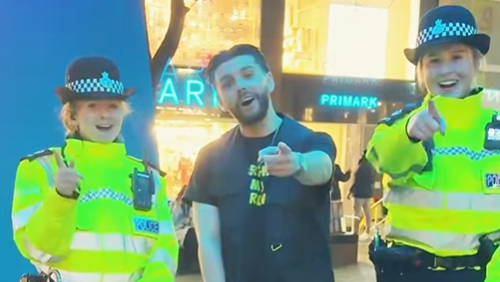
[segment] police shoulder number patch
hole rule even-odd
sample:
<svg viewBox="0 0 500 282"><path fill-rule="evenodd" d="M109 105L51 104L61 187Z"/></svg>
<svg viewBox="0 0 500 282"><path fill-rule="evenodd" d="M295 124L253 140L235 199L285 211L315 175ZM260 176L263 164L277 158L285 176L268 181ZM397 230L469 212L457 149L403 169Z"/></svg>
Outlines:
<svg viewBox="0 0 500 282"><path fill-rule="evenodd" d="M416 109L422 104L420 103L411 103L406 105L403 109L400 109L394 112L390 115L382 119L378 124L385 124L389 126L393 125L394 123L403 118L410 113Z"/></svg>
<svg viewBox="0 0 500 282"><path fill-rule="evenodd" d="M41 157L48 156L52 155L53 153L51 150L47 149L43 150L41 150L37 152L30 154L20 159L20 161L27 160L31 162L32 161L37 159Z"/></svg>

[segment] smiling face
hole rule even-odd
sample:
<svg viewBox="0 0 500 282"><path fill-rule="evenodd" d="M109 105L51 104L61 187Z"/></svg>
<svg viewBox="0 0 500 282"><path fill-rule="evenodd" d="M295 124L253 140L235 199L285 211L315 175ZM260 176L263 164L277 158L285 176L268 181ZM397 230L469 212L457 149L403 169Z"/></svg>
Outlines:
<svg viewBox="0 0 500 282"><path fill-rule="evenodd" d="M421 74L419 79L422 79L429 93L458 98L466 96L470 93L473 87L473 80L478 70L479 65L477 56L474 56L473 50L468 46L461 44L449 44L451 45L437 46L426 53L419 64Z"/></svg>
<svg viewBox="0 0 500 282"><path fill-rule="evenodd" d="M229 111L236 120L242 125L252 125L259 122L265 118L268 112L270 104L270 94L274 89L274 81L270 72L266 72L256 61L254 57L250 55L241 55L233 58L225 62L218 66L214 73L214 83L220 97L221 107L225 110Z"/></svg>
<svg viewBox="0 0 500 282"><path fill-rule="evenodd" d="M119 136L122 126L124 117L126 114L126 105L124 102L113 100L97 100L93 101L78 101L76 107L76 112L74 119L78 127L78 132L83 138L93 142L104 143L111 143Z"/></svg>

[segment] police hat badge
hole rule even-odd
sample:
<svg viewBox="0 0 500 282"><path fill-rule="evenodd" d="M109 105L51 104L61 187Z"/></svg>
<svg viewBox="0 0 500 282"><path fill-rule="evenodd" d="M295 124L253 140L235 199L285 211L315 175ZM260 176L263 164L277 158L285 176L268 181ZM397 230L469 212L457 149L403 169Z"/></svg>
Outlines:
<svg viewBox="0 0 500 282"><path fill-rule="evenodd" d="M432 47L439 44L454 43L461 43L472 47L478 50L481 54L486 55L490 47L490 37L485 34L478 33L475 18L469 10L461 6L452 5L438 6L424 14L420 21L418 29L418 33L416 41L416 48L407 48L403 50L406 57L412 64L416 65L422 56Z"/></svg>
<svg viewBox="0 0 500 282"><path fill-rule="evenodd" d="M103 57L84 57L72 62L67 69L66 73L65 86L55 88L55 92L63 104L69 102L76 100L90 100L107 99L126 100L136 91L133 89L125 89L121 79L119 70L115 63L108 59Z"/></svg>

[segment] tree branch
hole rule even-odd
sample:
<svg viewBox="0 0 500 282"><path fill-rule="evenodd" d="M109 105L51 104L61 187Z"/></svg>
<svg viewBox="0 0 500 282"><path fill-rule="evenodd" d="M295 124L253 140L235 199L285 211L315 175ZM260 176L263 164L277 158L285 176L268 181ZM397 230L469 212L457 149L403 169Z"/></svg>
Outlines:
<svg viewBox="0 0 500 282"><path fill-rule="evenodd" d="M168 61L173 58L178 48L184 27L185 19L192 6L187 8L183 0L171 0L170 19L169 27L161 44L157 52L150 58L150 69L152 77L152 81L153 89L157 89L164 68ZM194 5L198 1L195 1Z"/></svg>

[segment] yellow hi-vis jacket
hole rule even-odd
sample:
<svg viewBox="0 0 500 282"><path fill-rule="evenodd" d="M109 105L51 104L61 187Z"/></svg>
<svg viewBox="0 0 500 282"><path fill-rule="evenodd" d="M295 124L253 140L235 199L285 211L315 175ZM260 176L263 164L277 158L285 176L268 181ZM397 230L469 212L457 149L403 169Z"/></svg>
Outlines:
<svg viewBox="0 0 500 282"><path fill-rule="evenodd" d="M410 110L397 112L384 120L377 126L367 149L367 158L378 171L388 174L391 178L390 188L385 198L385 204L389 210L386 227L386 235L389 240L421 249L439 256L459 256L476 254L479 244L478 238L482 235L487 235L496 242L500 237L500 190L495 184L487 183L487 177L493 175L500 176L500 151L484 149L486 125L492 121L495 112L483 108L481 104L482 92L460 99L437 96L433 98L440 114L444 117L447 127L445 135L435 134L431 141L414 143L410 141L406 133L406 126L411 116L427 105L428 96L421 107Z"/></svg>
<svg viewBox="0 0 500 282"><path fill-rule="evenodd" d="M62 197L55 191L54 178L57 168L56 160L52 152L62 150L56 148L28 156L20 162L16 176L12 214L12 219L15 243L22 255L28 259L41 271L46 271L50 268L58 269L64 282L165 282L174 281L179 247L174 230L165 189L165 183L157 170L147 168L153 172L156 192L153 199L153 208L149 211L141 211L134 209L132 199L131 180L130 176L136 167L139 171L144 171L145 167L142 161L127 156L124 143L101 144L75 139L68 139L64 151L64 159L68 162L73 161L77 172L83 176L80 186L80 197L76 200Z"/></svg>

